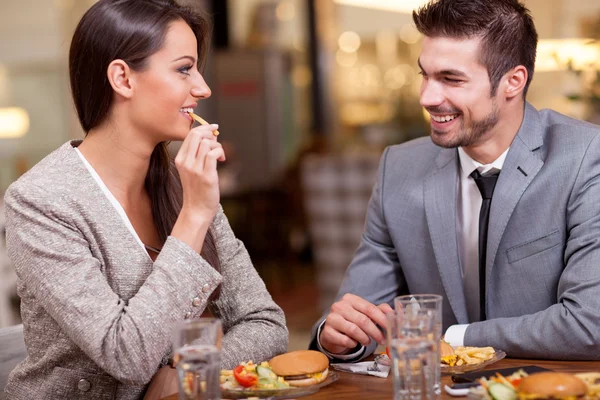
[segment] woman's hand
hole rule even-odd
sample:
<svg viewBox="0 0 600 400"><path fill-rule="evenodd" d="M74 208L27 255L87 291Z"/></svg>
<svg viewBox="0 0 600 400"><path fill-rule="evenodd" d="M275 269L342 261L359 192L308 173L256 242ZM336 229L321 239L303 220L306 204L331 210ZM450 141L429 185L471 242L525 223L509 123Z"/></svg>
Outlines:
<svg viewBox="0 0 600 400"><path fill-rule="evenodd" d="M225 161L225 155L222 147L213 133L219 127L215 125L203 125L192 129L184 141L175 159L175 164L180 175L183 191L183 204L181 212L173 230L172 235L186 242L196 250L200 251L206 232L218 210L220 198L217 171L217 161Z"/></svg>

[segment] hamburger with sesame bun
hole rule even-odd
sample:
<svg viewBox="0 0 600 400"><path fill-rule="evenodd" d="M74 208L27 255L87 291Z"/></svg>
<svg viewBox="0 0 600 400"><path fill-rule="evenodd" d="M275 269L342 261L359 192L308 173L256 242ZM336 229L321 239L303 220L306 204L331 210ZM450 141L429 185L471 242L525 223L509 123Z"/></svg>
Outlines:
<svg viewBox="0 0 600 400"><path fill-rule="evenodd" d="M315 385L325 380L328 374L329 360L325 355L317 351L309 350L300 350L282 354L271 359L269 364L274 373L284 378L285 382L292 386L301 387Z"/></svg>

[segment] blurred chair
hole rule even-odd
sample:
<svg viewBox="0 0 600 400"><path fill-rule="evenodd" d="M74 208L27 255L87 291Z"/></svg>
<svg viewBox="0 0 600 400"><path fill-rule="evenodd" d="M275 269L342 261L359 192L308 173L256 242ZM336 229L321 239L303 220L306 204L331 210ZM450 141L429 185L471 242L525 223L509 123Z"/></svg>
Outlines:
<svg viewBox="0 0 600 400"><path fill-rule="evenodd" d="M317 283L320 294L319 304L322 311L330 306L336 295L346 270L361 239L368 202L375 183L380 154L360 153L361 154L327 155L309 155L302 161L301 172L303 189L305 196L305 206L314 255L317 266Z"/></svg>
<svg viewBox="0 0 600 400"><path fill-rule="evenodd" d="M0 400L4 399L3 391L10 373L16 366L16 365L26 358L26 348L24 343L23 328L23 324L0 329Z"/></svg>

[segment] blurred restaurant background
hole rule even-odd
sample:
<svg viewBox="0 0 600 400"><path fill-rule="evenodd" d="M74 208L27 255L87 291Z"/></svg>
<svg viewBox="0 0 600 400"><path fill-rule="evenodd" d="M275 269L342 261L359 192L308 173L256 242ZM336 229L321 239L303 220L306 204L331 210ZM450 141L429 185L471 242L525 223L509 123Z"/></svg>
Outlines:
<svg viewBox="0 0 600 400"><path fill-rule="evenodd" d="M285 310L291 335L290 349L307 348L311 326L332 301L361 236L366 207L374 181L380 155L385 147L428 134L428 118L418 103L420 80L416 63L422 39L412 24L410 12L424 2L417 0L189 0L183 2L211 14L214 21L213 46L204 74L214 95L200 104L196 112L207 120L220 124L220 140L226 148L227 162L220 166L221 202L237 236L245 243L257 269L277 302ZM72 105L68 81L67 58L70 41L76 22L95 0L0 0L0 193L29 168L66 141L83 136ZM524 0L535 20L540 37L536 73L527 98L536 108L551 108L574 117L600 123L600 0ZM4 235L0 235L0 327L20 323L14 271L4 249ZM0 230L3 234L4 214L0 210Z"/></svg>

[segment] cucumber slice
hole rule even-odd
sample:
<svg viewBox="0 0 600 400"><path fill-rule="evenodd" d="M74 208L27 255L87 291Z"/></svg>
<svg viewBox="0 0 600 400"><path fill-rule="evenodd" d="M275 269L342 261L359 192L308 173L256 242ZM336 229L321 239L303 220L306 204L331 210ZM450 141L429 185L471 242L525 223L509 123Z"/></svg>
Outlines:
<svg viewBox="0 0 600 400"><path fill-rule="evenodd" d="M276 388L279 389L283 389L290 388L290 385L286 384L288 383L284 383L277 381L275 381Z"/></svg>
<svg viewBox="0 0 600 400"><path fill-rule="evenodd" d="M266 378L272 380L273 378L273 371L269 368L261 366L257 366L256 369L256 371L259 377Z"/></svg>
<svg viewBox="0 0 600 400"><path fill-rule="evenodd" d="M495 400L516 400L517 396L515 390L503 384L499 383L491 382L488 387L488 391L491 397Z"/></svg>

